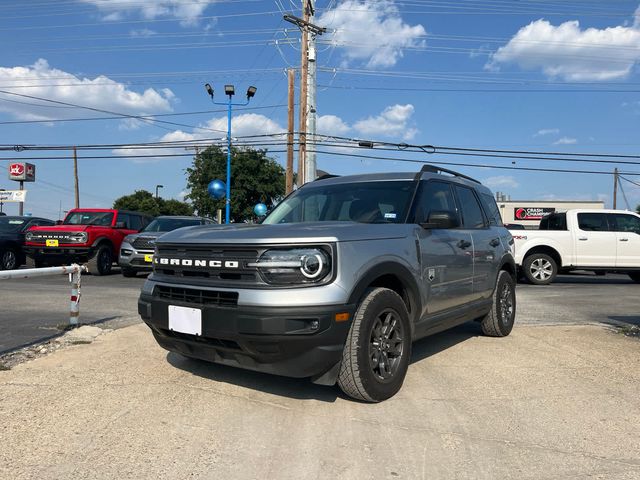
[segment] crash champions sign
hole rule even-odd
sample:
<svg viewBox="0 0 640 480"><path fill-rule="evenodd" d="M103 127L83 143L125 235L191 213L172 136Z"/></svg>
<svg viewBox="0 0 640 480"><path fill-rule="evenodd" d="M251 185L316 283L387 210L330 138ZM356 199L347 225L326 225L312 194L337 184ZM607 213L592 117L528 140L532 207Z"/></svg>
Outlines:
<svg viewBox="0 0 640 480"><path fill-rule="evenodd" d="M545 216L555 212L555 208L528 207L516 207L514 210L514 220L540 220Z"/></svg>
<svg viewBox="0 0 640 480"><path fill-rule="evenodd" d="M9 179L14 181L35 182L35 165L28 163L20 163L16 162L9 165Z"/></svg>

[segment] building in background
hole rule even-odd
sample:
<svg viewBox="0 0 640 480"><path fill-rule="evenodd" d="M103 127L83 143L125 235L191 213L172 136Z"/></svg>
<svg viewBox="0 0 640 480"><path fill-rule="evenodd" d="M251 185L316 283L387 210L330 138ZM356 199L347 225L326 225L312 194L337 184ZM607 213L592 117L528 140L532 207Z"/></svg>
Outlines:
<svg viewBox="0 0 640 480"><path fill-rule="evenodd" d="M525 200L512 200L509 196L505 195L500 192L496 192L496 199L502 218L504 224L521 225L528 229L537 229L540 221L545 215L556 212L564 212L571 209L604 209L604 201L563 201L559 200L547 201Z"/></svg>

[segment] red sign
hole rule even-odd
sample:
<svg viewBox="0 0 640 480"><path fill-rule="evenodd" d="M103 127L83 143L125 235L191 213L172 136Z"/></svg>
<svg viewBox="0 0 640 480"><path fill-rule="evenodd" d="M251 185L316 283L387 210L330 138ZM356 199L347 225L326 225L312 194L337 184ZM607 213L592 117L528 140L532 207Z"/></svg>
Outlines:
<svg viewBox="0 0 640 480"><path fill-rule="evenodd" d="M31 182L35 181L35 165L28 163L13 163L9 165L9 180Z"/></svg>
<svg viewBox="0 0 640 480"><path fill-rule="evenodd" d="M555 208L531 207L516 207L514 211L514 220L540 220L545 216L555 212Z"/></svg>

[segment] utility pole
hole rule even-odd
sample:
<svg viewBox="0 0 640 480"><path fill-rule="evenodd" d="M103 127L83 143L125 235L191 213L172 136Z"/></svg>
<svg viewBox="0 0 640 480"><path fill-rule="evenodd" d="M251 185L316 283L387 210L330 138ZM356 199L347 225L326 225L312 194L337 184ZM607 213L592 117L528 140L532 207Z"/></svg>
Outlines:
<svg viewBox="0 0 640 480"><path fill-rule="evenodd" d="M24 214L24 201L20 201L22 202L19 202L19 216L23 216ZM19 189L21 192L24 188L24 181L20 180L19 183Z"/></svg>
<svg viewBox="0 0 640 480"><path fill-rule="evenodd" d="M613 209L617 209L617 196L618 176L618 169L614 167L614 179L613 200Z"/></svg>
<svg viewBox="0 0 640 480"><path fill-rule="evenodd" d="M74 171L74 176L75 198L75 209L79 208L79 181L78 177L77 158L77 149L74 145L73 149Z"/></svg>
<svg viewBox="0 0 640 480"><path fill-rule="evenodd" d="M300 120L298 170L298 186L316 179L316 158L314 149L308 150L307 140L310 139L312 146L315 142L316 124L316 60L315 37L323 33L327 30L310 22L315 13L313 0L302 0L303 19L289 14L283 15L285 20L298 26L302 32L300 95Z"/></svg>
<svg viewBox="0 0 640 480"><path fill-rule="evenodd" d="M287 147L286 179L286 188L285 193L288 194L293 190L293 161L294 153L293 149L294 143L294 93L295 71L294 69L288 69L288 124Z"/></svg>

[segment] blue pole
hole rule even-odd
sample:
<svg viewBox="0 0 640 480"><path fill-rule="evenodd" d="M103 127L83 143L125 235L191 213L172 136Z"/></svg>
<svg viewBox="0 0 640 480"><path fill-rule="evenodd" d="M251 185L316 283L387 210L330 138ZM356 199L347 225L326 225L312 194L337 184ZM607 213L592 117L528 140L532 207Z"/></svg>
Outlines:
<svg viewBox="0 0 640 480"><path fill-rule="evenodd" d="M232 107L232 97L233 96L229 95L228 108L228 126L227 145L228 149L227 156L227 162L226 195L226 210L225 223L228 224L230 223L230 201L231 203L230 195L231 173L231 129Z"/></svg>

